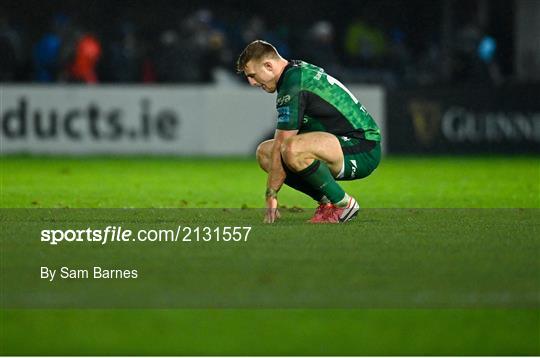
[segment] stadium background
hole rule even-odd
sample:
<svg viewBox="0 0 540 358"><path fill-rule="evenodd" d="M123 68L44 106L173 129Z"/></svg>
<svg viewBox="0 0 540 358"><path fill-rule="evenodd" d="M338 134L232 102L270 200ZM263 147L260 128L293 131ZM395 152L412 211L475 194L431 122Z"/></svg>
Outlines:
<svg viewBox="0 0 540 358"><path fill-rule="evenodd" d="M302 59L324 67L348 86L374 115L383 130L385 157L379 169L368 179L343 185L360 199L364 208L433 208L432 236L438 237L439 223L446 220L444 208L478 209L498 220L495 208L532 210L532 222L513 222L505 229L487 228L485 234L495 236L501 229L506 239L523 230L528 253L538 252L538 209L540 205L540 1L531 0L491 0L287 2L278 0L268 4L240 1L211 2L134 1L4 1L0 6L1 204L4 208L261 208L264 176L257 167L252 154L257 143L271 134L275 119L273 97L248 87L243 78L234 73L234 58L247 42L260 37L274 43L286 58ZM34 310L2 308L0 320L0 354L376 354L540 354L538 296L538 281L531 285L536 298L532 306L507 308L353 309L254 309ZM290 215L309 216L311 210L295 214L296 208L311 208L310 200L286 188L281 192L281 203ZM489 260L481 242L463 242L482 268ZM540 271L539 255L531 256L522 272L535 276ZM436 265L432 243L417 255ZM394 223L408 223L404 216L386 224L382 231L399 231ZM351 227L364 228L370 222L360 221ZM57 331L74 331L58 337Z"/></svg>

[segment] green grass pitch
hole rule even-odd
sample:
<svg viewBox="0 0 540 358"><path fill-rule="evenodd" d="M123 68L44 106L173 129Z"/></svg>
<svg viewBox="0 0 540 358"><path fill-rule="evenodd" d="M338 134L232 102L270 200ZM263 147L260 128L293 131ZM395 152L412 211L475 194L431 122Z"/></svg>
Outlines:
<svg viewBox="0 0 540 358"><path fill-rule="evenodd" d="M342 241L338 246L371 265L363 271L351 263L350 270L358 274L364 272L375 282L395 273L402 276L403 292L407 292L407 272L444 293L446 282L431 281L430 272L446 272L457 281L448 280L448 285L460 285L458 277L478 279L474 289L487 292L501 282L507 283L507 299L527 293L532 296L532 304L491 307L301 308L157 309L3 309L0 313L0 353L4 355L103 355L214 355L540 355L540 260L539 255L540 157L386 157L374 174L363 180L343 183L346 190L358 199L367 214L335 231L350 235L355 232L366 233ZM261 208L263 203L265 177L252 158L60 158L9 156L0 158L0 195L2 208ZM309 269L317 252L325 263L343 257L343 251L330 249L340 239L326 237L314 243L307 235L317 236L316 229L302 222L311 214L314 203L286 187L280 194L280 204L284 206L283 221L267 230L297 236L274 241L281 248L283 262L295 259ZM514 208L509 216L488 218L484 226L476 226L473 214L460 221L447 219L445 210L428 210L423 232L416 234L407 215L386 218L382 210L373 221L369 208L477 208L501 216L494 208ZM255 258L261 265L273 254L270 241L264 246L254 247ZM275 263L275 274L285 277L288 270ZM413 243L403 240L399 233L406 233ZM306 287L318 283L306 278ZM413 268L407 258L420 262ZM276 291L294 283L292 278ZM465 252L460 262L454 255ZM358 256L352 254L351 247L360 252ZM208 251L192 253L208 255ZM286 209L308 208L302 211ZM330 281L332 276L320 276Z"/></svg>
<svg viewBox="0 0 540 358"><path fill-rule="evenodd" d="M216 159L200 158L186 159L164 158L123 159L117 158L64 159L7 157L2 159L2 207L132 207L136 208L159 207L216 207L239 208L243 206L260 207L264 205L265 176L253 159ZM356 196L362 207L381 208L456 208L499 208L518 207L527 208L540 206L540 170L538 157L454 158L444 157L416 158L385 158L378 169L368 178L358 181L342 183L345 189ZM310 199L285 187L280 194L280 202L285 205L309 208L315 206Z"/></svg>

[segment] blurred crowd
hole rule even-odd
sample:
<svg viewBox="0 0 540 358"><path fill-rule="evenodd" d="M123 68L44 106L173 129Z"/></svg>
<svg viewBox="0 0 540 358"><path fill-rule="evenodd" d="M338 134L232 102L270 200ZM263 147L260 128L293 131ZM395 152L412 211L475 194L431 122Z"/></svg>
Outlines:
<svg viewBox="0 0 540 358"><path fill-rule="evenodd" d="M504 79L498 64L498 41L472 23L462 27L450 50L435 36L421 48L411 48L409 41L411 34L399 27L384 27L368 17L354 16L344 23L322 19L315 20L303 27L293 29L286 23L268 25L263 17L255 15L232 21L207 8L200 8L185 16L174 26L161 26L150 32L140 28L135 20L117 20L105 30L96 25L92 28L82 25L76 16L58 12L51 16L48 27L32 38L28 36L29 30L5 13L0 16L0 82L37 82L41 83L62 82L97 83L231 83L245 80L234 73L236 57L246 44L255 39L264 39L274 44L285 58L305 60L325 68L329 72L347 82L381 83L389 86L463 82L500 84Z"/></svg>

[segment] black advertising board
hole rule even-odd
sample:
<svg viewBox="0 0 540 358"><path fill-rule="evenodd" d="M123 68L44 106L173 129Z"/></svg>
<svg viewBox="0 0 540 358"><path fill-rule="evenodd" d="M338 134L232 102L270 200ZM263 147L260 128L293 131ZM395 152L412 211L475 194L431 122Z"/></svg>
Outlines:
<svg viewBox="0 0 540 358"><path fill-rule="evenodd" d="M387 116L387 129L385 139L389 153L438 153L442 154L467 153L540 153L540 86L529 87L479 88L438 88L388 91L386 100Z"/></svg>

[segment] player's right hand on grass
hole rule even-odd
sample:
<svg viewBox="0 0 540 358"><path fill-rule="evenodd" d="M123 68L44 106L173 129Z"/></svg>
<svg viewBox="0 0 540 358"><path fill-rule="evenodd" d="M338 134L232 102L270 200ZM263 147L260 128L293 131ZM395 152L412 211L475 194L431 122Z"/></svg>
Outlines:
<svg viewBox="0 0 540 358"><path fill-rule="evenodd" d="M273 223L278 219L280 218L280 214L278 208L278 202L276 197L268 197L266 200L266 211L264 221L264 223Z"/></svg>

